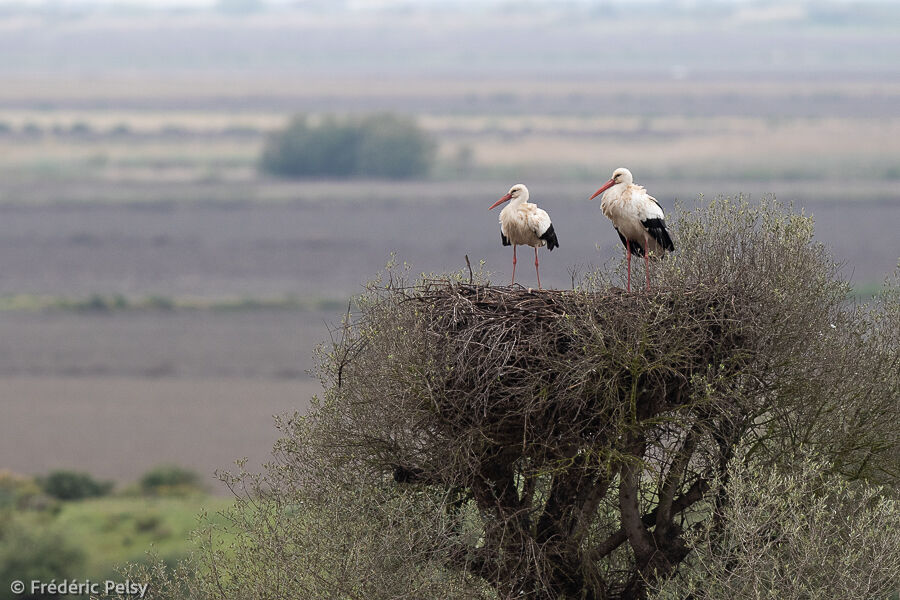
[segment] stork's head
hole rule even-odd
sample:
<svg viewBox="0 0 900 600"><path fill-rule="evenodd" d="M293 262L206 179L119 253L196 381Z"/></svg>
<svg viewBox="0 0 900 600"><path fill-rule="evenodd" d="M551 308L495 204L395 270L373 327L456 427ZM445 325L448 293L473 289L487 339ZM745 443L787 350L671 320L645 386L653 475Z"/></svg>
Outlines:
<svg viewBox="0 0 900 600"><path fill-rule="evenodd" d="M621 167L614 171L611 178L599 189L591 196L591 200L596 197L614 185L623 184L627 185L633 183L633 177L630 171L627 168Z"/></svg>
<svg viewBox="0 0 900 600"><path fill-rule="evenodd" d="M503 203L511 200L515 201L516 200L527 201L529 196L527 187L523 184L515 184L510 189L507 194L502 197L491 206L488 208L490 210Z"/></svg>

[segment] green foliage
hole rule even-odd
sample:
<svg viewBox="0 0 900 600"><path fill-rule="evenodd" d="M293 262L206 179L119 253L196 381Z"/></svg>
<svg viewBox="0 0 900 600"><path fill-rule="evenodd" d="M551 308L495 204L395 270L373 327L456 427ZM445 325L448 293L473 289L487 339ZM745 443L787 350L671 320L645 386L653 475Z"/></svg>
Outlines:
<svg viewBox="0 0 900 600"><path fill-rule="evenodd" d="M197 566L189 557L176 560L171 557L161 557L155 552L148 552L141 561L134 561L122 566L116 578L145 583L147 584L147 590L143 600L182 600L188 598L194 599L206 597L205 591L200 588L197 579ZM132 600L133 596L124 596L116 595L108 598L108 600Z"/></svg>
<svg viewBox="0 0 900 600"><path fill-rule="evenodd" d="M139 488L143 493L151 495L183 495L202 491L203 487L200 477L196 472L176 465L159 465L145 473L139 480Z"/></svg>
<svg viewBox="0 0 900 600"><path fill-rule="evenodd" d="M27 583L33 580L49 581L76 577L83 578L84 552L59 529L51 526L36 527L31 520L8 513L0 513L0 594L0 600L12 600L26 598L47 598L51 596L13 594L9 587L10 581L19 580Z"/></svg>
<svg viewBox="0 0 900 600"><path fill-rule="evenodd" d="M426 175L431 167L434 151L434 143L416 124L413 120L388 114L364 118L360 124L361 134L357 152L358 160L357 169L359 174L364 177L399 179L409 179Z"/></svg>
<svg viewBox="0 0 900 600"><path fill-rule="evenodd" d="M27 294L18 294L7 296L0 296L0 311L27 311L56 310L104 313L122 311L220 310L224 311L289 310L304 311L311 310L332 311L347 307L347 301L335 298L305 298L292 294L278 296L207 299L192 297L174 297L155 295L131 299L120 294L109 295L95 294L80 298L46 296Z"/></svg>
<svg viewBox="0 0 900 600"><path fill-rule="evenodd" d="M43 127L39 124L34 122L26 122L22 127L22 133L27 136L36 137L43 135L44 131Z"/></svg>
<svg viewBox="0 0 900 600"><path fill-rule="evenodd" d="M5 509L20 510L35 509L39 510L52 507L52 500L42 493L41 488L33 478L16 474L2 469L0 473L0 511Z"/></svg>
<svg viewBox="0 0 900 600"><path fill-rule="evenodd" d="M139 304L139 307L155 310L172 310L177 306L174 300L168 297L157 295L150 295L143 302Z"/></svg>
<svg viewBox="0 0 900 600"><path fill-rule="evenodd" d="M882 488L846 481L833 473L833 466L826 462L801 455L794 464L775 468L744 459L732 461L722 491L730 499L711 520L689 534L688 542L694 551L679 575L667 581L653 596L653 600L678 600L689 597L698 600L732 600L738 598L778 598L782 600L804 600L810 598L840 598L844 600L886 599L900 588L900 501Z"/></svg>
<svg viewBox="0 0 900 600"><path fill-rule="evenodd" d="M61 500L76 500L107 495L112 489L114 483L107 481L99 481L86 473L63 470L58 470L38 479L39 485L46 494Z"/></svg>
<svg viewBox="0 0 900 600"><path fill-rule="evenodd" d="M63 471L56 471L38 480L0 470L0 600L19 598L44 598L50 596L13 595L8 587L11 581L36 579L46 582L77 578L81 580L119 579L115 567L131 562L135 569L154 567L171 572L177 564L189 556L193 546L191 537L198 524L199 513L227 508L232 501L198 494L197 476L189 471L172 467L160 467L144 476L155 494L184 493L183 497L160 496L96 497L109 491L110 484L98 482L86 474ZM210 528L217 526L223 518L214 512L205 519ZM152 547L157 555L149 562L144 554ZM182 594L171 598L194 597ZM217 541L225 543L225 539L216 536Z"/></svg>
<svg viewBox="0 0 900 600"><path fill-rule="evenodd" d="M309 118L302 116L295 117L285 130L272 134L267 141L261 160L261 170L275 175L289 177L363 177L397 179L417 178L427 174L434 160L435 142L413 120L389 114L378 114L360 118L339 119L328 116L318 123L311 123Z"/></svg>
<svg viewBox="0 0 900 600"><path fill-rule="evenodd" d="M231 505L231 499L192 494L183 496L110 496L76 502L64 502L58 515L52 525L70 540L76 540L85 553L84 569L78 576L95 578L113 576L116 568L130 562L140 563L145 561L145 555L151 548L172 566L193 550L192 533L198 526L199 514L205 509L210 510L209 523L216 524L222 521L216 512ZM48 526L37 523L35 527Z"/></svg>
<svg viewBox="0 0 900 600"><path fill-rule="evenodd" d="M116 294L111 296L106 296L99 294L93 294L86 298L76 300L65 298L52 300L50 305L54 308L88 312L109 312L115 310L121 310L127 308L129 305L127 298L120 294Z"/></svg>
<svg viewBox="0 0 900 600"><path fill-rule="evenodd" d="M212 528L223 520L216 511L230 507L231 499L196 495L185 497L107 497L54 503L54 511L22 510L29 507L0 506L0 594L0 599L29 597L9 595L9 583L17 578L27 582L31 578L60 581L65 577L101 581L106 578L119 580L118 568L130 562L135 569L145 569L160 559L160 567L170 574L177 564L189 556L194 547L192 534L198 525L199 514L208 509L210 513L205 522ZM145 554L152 549L157 555L149 561ZM198 596L181 594L171 598L194 598ZM227 544L227 539L216 537L217 542Z"/></svg>
<svg viewBox="0 0 900 600"><path fill-rule="evenodd" d="M85 136L89 135L93 133L93 129L90 124L83 121L79 121L72 124L69 130L69 133L76 136Z"/></svg>
<svg viewBox="0 0 900 600"><path fill-rule="evenodd" d="M381 485L371 486L367 476L335 479L330 471L314 465L308 490L279 489L280 484L290 484L296 474L291 463L277 467L275 477L264 479L244 472L235 477L225 475L224 479L241 498L233 508L224 512L225 522L205 535L197 564L191 565L195 598L246 598L280 600L286 598L495 598L490 588L466 575L449 569L432 555L429 540L421 535L421 531L444 532L448 524L441 511L442 498L426 493L397 494L393 483L385 479ZM305 449L295 455L291 440L285 439L278 450L290 452L290 462L305 460ZM154 598L176 600L177 595L162 594ZM173 579L167 580L159 589L172 588ZM296 421L291 427L296 426L306 430L306 426Z"/></svg>

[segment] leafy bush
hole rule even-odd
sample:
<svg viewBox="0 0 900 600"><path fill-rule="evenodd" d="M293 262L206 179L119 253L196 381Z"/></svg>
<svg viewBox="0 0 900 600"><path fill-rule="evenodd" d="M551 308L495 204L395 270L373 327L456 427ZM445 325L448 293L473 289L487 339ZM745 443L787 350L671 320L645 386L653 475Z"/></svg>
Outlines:
<svg viewBox="0 0 900 600"><path fill-rule="evenodd" d="M12 515L0 515L0 595L0 600L20 600L24 598L57 598L58 596L19 594L13 594L8 586L15 580L20 580L28 584L32 579L47 582L55 579L58 583L66 578L83 577L84 553L60 533L51 528L37 527L32 523Z"/></svg>
<svg viewBox="0 0 900 600"><path fill-rule="evenodd" d="M434 143L416 124L413 120L385 114L363 119L361 123L361 135L359 140L357 169L359 174L366 177L397 179L408 179L426 175L431 167L434 150Z"/></svg>
<svg viewBox="0 0 900 600"><path fill-rule="evenodd" d="M92 134L94 130L89 123L81 121L73 123L69 130L70 134L78 136L86 136Z"/></svg>
<svg viewBox="0 0 900 600"><path fill-rule="evenodd" d="M6 509L21 510L33 508L46 508L47 504L52 501L43 494L41 488L33 478L16 474L6 470L0 470L0 510Z"/></svg>
<svg viewBox="0 0 900 600"><path fill-rule="evenodd" d="M832 464L801 456L792 468L770 468L750 461L736 460L730 465L723 491L730 501L722 505L715 516L687 537L693 552L679 576L668 581L653 596L654 600L677 600L688 597L698 600L777 597L781 600L801 600L809 598L839 598L843 600L887 599L900 586L900 502L877 487L850 483L834 475Z"/></svg>
<svg viewBox="0 0 900 600"><path fill-rule="evenodd" d="M114 484L108 481L99 481L86 473L63 470L56 470L44 477L39 478L38 483L46 494L61 500L77 500L85 498L103 496L109 493L112 489Z"/></svg>
<svg viewBox="0 0 900 600"><path fill-rule="evenodd" d="M202 491L203 487L200 477L196 472L174 465L160 465L146 472L139 480L139 488L143 493L151 495L180 495Z"/></svg>
<svg viewBox="0 0 900 600"><path fill-rule="evenodd" d="M353 176L395 179L404 179L421 177L427 174L433 162L435 146L433 140L410 119L388 114L379 114L366 117L340 120L329 116L319 123L313 125L307 117L301 116L294 118L285 130L272 134L266 142L261 161L261 170L276 175L290 177L349 177Z"/></svg>
<svg viewBox="0 0 900 600"><path fill-rule="evenodd" d="M147 584L147 589L143 600L182 600L188 598L195 599L206 598L208 590L201 589L196 578L198 565L183 556L161 556L149 551L143 560L127 563L115 575L111 574L109 580L123 579ZM124 595L100 596L105 600L132 600L134 596Z"/></svg>
<svg viewBox="0 0 900 600"><path fill-rule="evenodd" d="M26 122L22 127L22 133L26 135L35 137L43 135L44 129L40 124L33 122Z"/></svg>

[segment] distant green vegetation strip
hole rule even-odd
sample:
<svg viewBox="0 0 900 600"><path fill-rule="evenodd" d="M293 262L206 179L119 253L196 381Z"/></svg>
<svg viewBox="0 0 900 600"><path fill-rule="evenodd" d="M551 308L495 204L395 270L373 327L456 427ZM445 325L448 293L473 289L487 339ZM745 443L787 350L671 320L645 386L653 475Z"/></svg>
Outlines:
<svg viewBox="0 0 900 600"><path fill-rule="evenodd" d="M851 294L855 299L861 299L874 298L884 291L884 284L877 282L867 282L869 283L857 284L853 286Z"/></svg>
<svg viewBox="0 0 900 600"><path fill-rule="evenodd" d="M0 311L63 311L103 313L125 311L172 311L176 310L219 311L285 310L294 311L339 311L347 309L347 300L335 298L304 298L294 295L262 297L217 298L213 299L186 297L180 298L158 295L130 298L120 294L94 294L84 297L72 297L26 294L0 295ZM869 282L853 286L850 296L856 299L875 298L883 289L883 283Z"/></svg>
<svg viewBox="0 0 900 600"><path fill-rule="evenodd" d="M56 310L84 312L145 311L193 310L230 311L265 310L285 310L300 311L335 310L346 309L346 300L330 298L303 298L293 295L270 297L250 297L209 299L199 298L176 298L158 295L153 295L137 298L131 298L118 294L107 295L95 294L85 297L67 297L26 294L0 296L0 311L33 311Z"/></svg>

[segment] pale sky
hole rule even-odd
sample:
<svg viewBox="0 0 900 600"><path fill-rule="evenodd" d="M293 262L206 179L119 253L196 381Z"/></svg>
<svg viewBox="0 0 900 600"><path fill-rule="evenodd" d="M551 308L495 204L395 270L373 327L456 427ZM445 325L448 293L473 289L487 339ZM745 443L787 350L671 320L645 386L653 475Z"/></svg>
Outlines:
<svg viewBox="0 0 900 600"><path fill-rule="evenodd" d="M61 5L101 5L108 6L125 5L153 7L210 7L216 4L218 0L0 0L0 4L13 5L46 6ZM483 4L486 0L352 0L351 4L363 7L368 6L374 7L395 4L429 4L433 5L448 4ZM529 0L529 2L551 5L558 4L568 5L597 3L602 0ZM272 5L295 4L303 4L295 0L264 0L264 3ZM759 2L759 0L704 0L713 3L748 3ZM612 0L618 3L627 3L631 2L646 3L658 2L660 0ZM703 3L696 0L682 0L679 4L688 5ZM849 4L859 3L854 0L838 0L838 3ZM782 3L807 3L800 0L787 0ZM886 3L896 2L900 0L873 0ZM509 0L488 0L497 3Z"/></svg>
<svg viewBox="0 0 900 600"><path fill-rule="evenodd" d="M213 8L220 0L0 0L0 6L15 6L35 8L61 6L92 6L101 8L126 7L124 6L166 9L196 9ZM438 6L443 5L476 7L493 4L505 4L511 0L339 0L343 9L365 10L415 5ZM531 4L567 6L604 3L623 4L659 4L662 0L526 0ZM688 8L704 4L757 4L772 5L771 0L675 0L678 5ZM302 6L307 2L320 5L326 0L262 0L263 3L271 6L288 5ZM888 4L898 4L900 0L831 0L832 3L845 5L883 3ZM780 4L813 4L815 0L781 0Z"/></svg>

